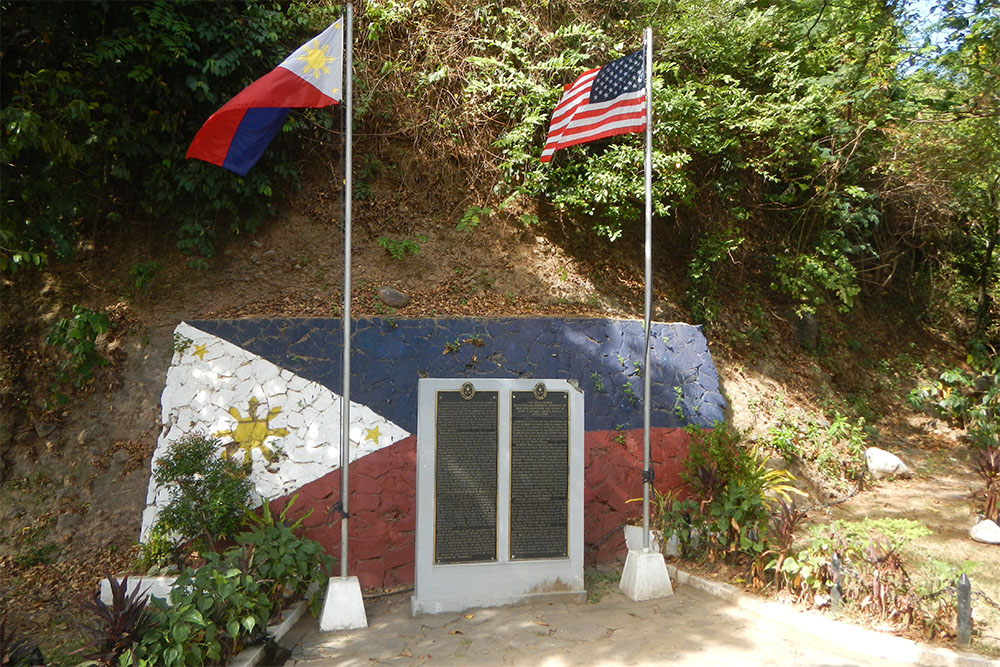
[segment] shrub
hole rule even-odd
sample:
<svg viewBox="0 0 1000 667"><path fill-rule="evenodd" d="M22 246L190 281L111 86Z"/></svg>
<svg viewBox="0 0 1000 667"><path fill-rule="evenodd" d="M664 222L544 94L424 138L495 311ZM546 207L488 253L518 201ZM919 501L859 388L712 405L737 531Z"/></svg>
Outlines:
<svg viewBox="0 0 1000 667"><path fill-rule="evenodd" d="M265 590L265 584L251 576L245 552L239 551L223 557L213 551L203 554L207 562L199 568L187 568L179 576L170 593L170 605L158 598L153 599L153 626L143 634L138 645L122 654L118 664L150 665L179 666L213 664L223 664L255 637L263 633L270 618L272 607Z"/></svg>
<svg viewBox="0 0 1000 667"><path fill-rule="evenodd" d="M46 339L46 344L60 348L69 354L69 358L59 362L58 377L62 383L80 387L90 381L95 368L106 366L108 362L99 352L96 345L96 338L110 329L110 319L102 312L92 310L81 305L73 305L72 310L72 317L59 319L51 328Z"/></svg>
<svg viewBox="0 0 1000 667"><path fill-rule="evenodd" d="M690 437L689 455L685 462L682 477L700 499L699 520L705 522L707 545L711 553L718 551L728 554L741 553L756 557L766 550L766 525L769 515L768 505L775 502L774 495L790 501L790 493L802 493L789 484L795 478L785 470L772 470L767 467L767 459L757 447L749 448L743 445L741 432L727 424L717 424L716 428L703 430L693 426L686 429Z"/></svg>
<svg viewBox="0 0 1000 667"><path fill-rule="evenodd" d="M913 407L933 409L939 415L966 428L972 445L981 449L1000 441L1000 356L981 343L974 343L967 357L968 370L964 368L947 369L939 375L937 380L921 384L907 395L907 400Z"/></svg>
<svg viewBox="0 0 1000 667"><path fill-rule="evenodd" d="M128 594L128 578L127 574L120 582L110 575L107 577L112 591L112 602L110 606L103 602L99 592L95 591L91 601L82 605L84 610L96 617L96 622L91 624L83 623L81 627L90 637L89 645L78 651L98 665L113 665L116 658L139 642L144 633L152 626L153 616L147 606L150 597L137 585Z"/></svg>
<svg viewBox="0 0 1000 667"><path fill-rule="evenodd" d="M246 468L231 460L218 457L216 453L221 445L219 440L194 433L184 437L171 444L166 455L157 461L153 474L155 484L168 489L169 501L161 510L154 528L165 534L175 535L185 542L192 542L195 548L210 547L214 552L217 541L233 537L239 532L252 487L246 475Z"/></svg>
<svg viewBox="0 0 1000 667"><path fill-rule="evenodd" d="M323 591L334 561L316 541L298 536L295 532L312 512L311 509L290 526L286 521L286 514L299 496L295 495L288 502L277 517L272 516L269 502L263 503L261 513L247 512L248 529L236 537L239 546L232 553L245 552L249 560L249 567L256 578L265 583L269 600L275 606L279 606L284 597L302 597L309 593L309 589L315 584L315 590L310 601L313 613L318 615L320 600L319 593Z"/></svg>

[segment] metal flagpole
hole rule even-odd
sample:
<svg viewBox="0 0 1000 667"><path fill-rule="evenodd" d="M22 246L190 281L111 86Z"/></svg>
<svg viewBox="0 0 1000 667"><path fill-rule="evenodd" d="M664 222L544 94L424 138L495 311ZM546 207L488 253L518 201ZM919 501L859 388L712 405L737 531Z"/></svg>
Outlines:
<svg viewBox="0 0 1000 667"><path fill-rule="evenodd" d="M344 37L345 41L343 95L345 124L344 171L344 301L342 318L343 334L343 364L340 455L341 475L341 536L340 577L331 577L328 581L325 600L319 621L320 630L326 632L343 629L366 628L367 622L358 576L348 577L348 543L350 436L350 368L351 342L351 235L352 173L353 5L347 1L344 16Z"/></svg>
<svg viewBox="0 0 1000 667"><path fill-rule="evenodd" d="M345 12L344 107L345 111L344 186L344 300L342 320L343 324L343 364L340 461L341 469L341 543L340 576L345 579L348 575L348 529L350 442L350 383L351 297L351 215L352 193L352 83L353 61L353 8L351 2L347 2Z"/></svg>
<svg viewBox="0 0 1000 667"><path fill-rule="evenodd" d="M648 27L644 30L646 117L644 166L645 182L645 253L644 354L643 371L643 440L644 452L643 475L643 548L647 551L650 547L650 489L651 477L649 473L651 464L650 424L651 410L650 398L651 390L650 350L651 346L652 276L652 233L651 229L652 197L652 28Z"/></svg>

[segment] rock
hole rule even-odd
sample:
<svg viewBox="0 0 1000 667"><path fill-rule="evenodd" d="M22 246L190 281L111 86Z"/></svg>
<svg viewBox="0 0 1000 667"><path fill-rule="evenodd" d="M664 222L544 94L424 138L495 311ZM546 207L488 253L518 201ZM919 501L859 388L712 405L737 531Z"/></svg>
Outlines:
<svg viewBox="0 0 1000 667"><path fill-rule="evenodd" d="M973 526L969 532L971 538L975 541L987 544L991 544L1000 545L1000 526L993 520L984 519Z"/></svg>
<svg viewBox="0 0 1000 667"><path fill-rule="evenodd" d="M37 434L40 438L44 438L51 434L55 429L56 425L52 423L39 423L35 425L35 430Z"/></svg>
<svg viewBox="0 0 1000 667"><path fill-rule="evenodd" d="M818 334L818 322L814 313L804 313L800 314L793 312L791 317L794 323L795 331L795 337L800 346L806 350L813 350L817 348Z"/></svg>
<svg viewBox="0 0 1000 667"><path fill-rule="evenodd" d="M395 308L400 308L404 307L410 303L410 296L404 293L398 291L390 287L380 287L377 292L378 297L388 306Z"/></svg>
<svg viewBox="0 0 1000 667"><path fill-rule="evenodd" d="M871 447L865 450L865 455L869 472L874 478L889 477L896 477L907 478L911 476L910 470L896 455L881 449L875 447Z"/></svg>
<svg viewBox="0 0 1000 667"><path fill-rule="evenodd" d="M277 256L277 252L274 248L266 250L262 254L262 259L269 259L273 258Z"/></svg>

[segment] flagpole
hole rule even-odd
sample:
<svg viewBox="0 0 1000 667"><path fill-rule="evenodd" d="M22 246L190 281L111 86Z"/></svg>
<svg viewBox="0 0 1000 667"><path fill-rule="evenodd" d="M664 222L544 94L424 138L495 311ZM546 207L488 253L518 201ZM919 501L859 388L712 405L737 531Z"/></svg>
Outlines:
<svg viewBox="0 0 1000 667"><path fill-rule="evenodd" d="M351 220L352 194L352 83L353 61L353 8L351 2L347 2L345 12L344 106L345 112L344 185L344 252L343 356L342 404L341 417L342 422L340 459L341 471L341 547L340 578L348 578L348 536L350 441L350 384L351 322Z"/></svg>
<svg viewBox="0 0 1000 667"><path fill-rule="evenodd" d="M645 283L644 323L643 402L644 409L643 440L644 454L643 473L643 549L648 550L650 546L650 522L651 446L650 442L651 394L651 370L650 366L652 291L652 162L652 30L648 27L644 30L646 115L644 168L645 180Z"/></svg>
<svg viewBox="0 0 1000 667"><path fill-rule="evenodd" d="M345 629L367 628L367 621L358 576L348 577L348 547L350 432L351 275L351 231L352 179L352 108L353 44L353 8L351 2L346 2L344 18L344 67L343 96L345 125L344 168L344 246L343 365L340 456L341 476L341 538L340 577L332 577L328 580L325 600L319 621L320 630L324 632Z"/></svg>

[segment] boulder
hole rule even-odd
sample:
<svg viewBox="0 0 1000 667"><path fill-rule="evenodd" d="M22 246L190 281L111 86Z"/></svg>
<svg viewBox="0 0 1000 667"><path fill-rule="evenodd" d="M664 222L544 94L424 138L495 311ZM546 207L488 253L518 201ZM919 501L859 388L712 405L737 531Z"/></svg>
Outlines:
<svg viewBox="0 0 1000 667"><path fill-rule="evenodd" d="M1000 545L1000 526L993 520L984 519L980 521L971 528L969 532L971 538L975 541L988 544Z"/></svg>
<svg viewBox="0 0 1000 667"><path fill-rule="evenodd" d="M866 461L868 470L873 478L892 477L900 477L907 478L911 476L910 470L908 468L899 457L887 451L875 447L871 447L865 450Z"/></svg>
<svg viewBox="0 0 1000 667"><path fill-rule="evenodd" d="M388 306L394 308L402 308L409 304L410 300L410 296L394 289L390 287L385 286L377 289L377 294L380 300Z"/></svg>

